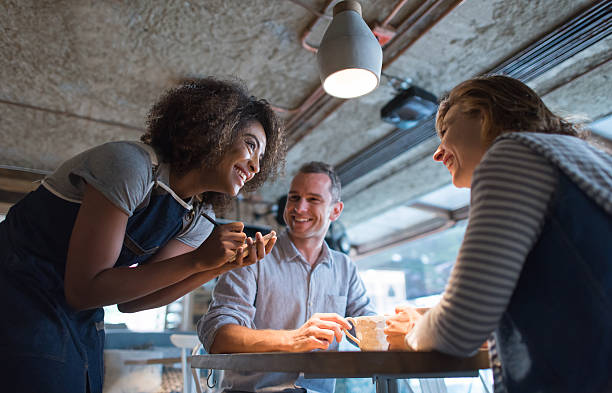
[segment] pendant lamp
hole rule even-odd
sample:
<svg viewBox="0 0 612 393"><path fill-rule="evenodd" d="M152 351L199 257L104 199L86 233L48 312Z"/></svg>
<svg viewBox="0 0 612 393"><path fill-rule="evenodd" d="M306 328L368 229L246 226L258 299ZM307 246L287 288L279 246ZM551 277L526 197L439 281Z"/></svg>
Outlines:
<svg viewBox="0 0 612 393"><path fill-rule="evenodd" d="M372 91L379 85L382 63L382 48L374 35L361 16L361 6L357 1L347 0L336 4L333 9L333 19L326 31L317 52L317 59L322 85L327 94L344 99L359 97Z"/></svg>

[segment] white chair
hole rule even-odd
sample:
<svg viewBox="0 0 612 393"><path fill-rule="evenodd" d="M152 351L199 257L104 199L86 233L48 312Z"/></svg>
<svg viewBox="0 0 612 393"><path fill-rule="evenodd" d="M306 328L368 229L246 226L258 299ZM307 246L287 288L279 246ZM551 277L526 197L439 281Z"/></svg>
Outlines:
<svg viewBox="0 0 612 393"><path fill-rule="evenodd" d="M183 380L183 393L194 393L194 382L197 393L202 393L202 389L200 385L199 375L197 370L191 369L190 358L198 353L202 346L196 334L173 334L169 337L172 344L181 349L181 365ZM190 355L189 357L186 350L190 350ZM192 380L190 374L194 375Z"/></svg>

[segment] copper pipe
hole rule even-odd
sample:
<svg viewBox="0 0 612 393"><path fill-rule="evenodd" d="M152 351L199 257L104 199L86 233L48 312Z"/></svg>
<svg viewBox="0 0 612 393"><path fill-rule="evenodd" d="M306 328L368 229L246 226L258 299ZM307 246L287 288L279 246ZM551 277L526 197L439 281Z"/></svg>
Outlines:
<svg viewBox="0 0 612 393"><path fill-rule="evenodd" d="M440 1L438 0L427 0L422 2L419 6L404 19L397 28L399 30L403 30L414 25L416 20L422 15L422 13L428 10L434 5Z"/></svg>
<svg viewBox="0 0 612 393"><path fill-rule="evenodd" d="M307 30L309 31L305 31L300 40L302 47L308 51L313 52L311 53L316 53L318 52L318 48L316 48L310 45L306 42L307 36L310 34L311 30Z"/></svg>
<svg viewBox="0 0 612 393"><path fill-rule="evenodd" d="M317 99L321 97L321 95L317 95L319 89L317 89L309 96L306 99L299 107L293 108L292 109L281 107L271 105L271 108L275 111L280 113L284 113L293 114L305 110L307 106L309 106Z"/></svg>
<svg viewBox="0 0 612 393"><path fill-rule="evenodd" d="M318 100L325 95L325 93L320 83L319 86L297 109L292 117L287 121L286 128L288 129L297 121L300 115L304 112L310 107Z"/></svg>
<svg viewBox="0 0 612 393"><path fill-rule="evenodd" d="M295 108L287 108L271 105L270 104L271 109L276 112L279 113L283 113L292 114L298 111L299 109L299 107Z"/></svg>
<svg viewBox="0 0 612 393"><path fill-rule="evenodd" d="M381 25L381 27L387 27L388 24L391 20L399 11L405 4L408 0L400 0L396 5L389 15L384 19Z"/></svg>
<svg viewBox="0 0 612 393"><path fill-rule="evenodd" d="M428 32L441 20L445 17L459 5L464 1L462 0L453 2L455 3L450 7L435 20L429 24L427 28L423 31L401 50L393 55L393 57L384 61L382 68L384 70L398 58L402 55L418 40ZM413 23L415 24L421 21L425 17L431 13L433 9L433 5L437 5L437 4L442 2L444 0L440 0L432 5Z"/></svg>
<svg viewBox="0 0 612 393"><path fill-rule="evenodd" d="M303 48L313 53L317 53L317 48L310 46L306 41L309 35L312 31L312 28L317 24L322 17L318 15L315 19L311 21L301 34L300 41ZM324 15L324 13L329 7L334 0L327 0L323 8L323 11L319 14Z"/></svg>

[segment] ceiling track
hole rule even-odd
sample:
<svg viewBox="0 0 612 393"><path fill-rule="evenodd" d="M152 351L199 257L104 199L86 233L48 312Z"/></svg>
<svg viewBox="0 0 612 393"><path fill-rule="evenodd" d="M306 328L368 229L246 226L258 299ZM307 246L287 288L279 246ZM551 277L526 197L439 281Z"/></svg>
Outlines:
<svg viewBox="0 0 612 393"><path fill-rule="evenodd" d="M525 82L533 79L548 71L574 55L599 41L612 33L612 3L608 0L600 0L587 9L574 16L567 22L558 27L553 31L546 35L490 71L489 74L500 74L507 75Z"/></svg>
<svg viewBox="0 0 612 393"><path fill-rule="evenodd" d="M567 21L491 70L485 74L504 74L526 82L533 79L606 37L612 33L612 3L608 0L600 0L586 9L581 10ZM378 141L336 166L339 175L342 181L343 186L379 167L426 140L436 135L434 122L435 116L430 116L411 129L395 129Z"/></svg>
<svg viewBox="0 0 612 393"><path fill-rule="evenodd" d="M434 117L432 116L421 122L415 127L408 129L397 129L378 142L361 151L356 157L336 166L336 170L340 178L342 186L345 186L366 173L389 161L389 157L396 157L419 144L432 137L432 131L434 128Z"/></svg>
<svg viewBox="0 0 612 393"><path fill-rule="evenodd" d="M398 26L397 33L391 41L383 47L383 70L390 65L420 38L461 2L461 0L426 0ZM347 100L335 98L324 93L323 89L319 86L309 97L317 96L310 105L292 116L286 123L287 141L290 148L300 141L334 112Z"/></svg>

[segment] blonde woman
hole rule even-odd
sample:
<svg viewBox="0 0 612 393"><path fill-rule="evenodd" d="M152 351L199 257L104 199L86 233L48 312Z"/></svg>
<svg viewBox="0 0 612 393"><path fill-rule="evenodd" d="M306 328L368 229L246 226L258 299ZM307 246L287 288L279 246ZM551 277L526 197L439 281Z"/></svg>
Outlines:
<svg viewBox="0 0 612 393"><path fill-rule="evenodd" d="M471 188L469 223L452 273L440 303L421 316L409 308L399 309L386 328L391 348L423 351L434 350L461 356L473 354L493 332L490 346L496 391L521 392L603 392L612 390L612 158L579 138L579 127L552 113L533 90L517 80L502 76L487 76L468 80L456 86L440 104L435 125L441 142L432 158L448 167L454 186Z"/></svg>

